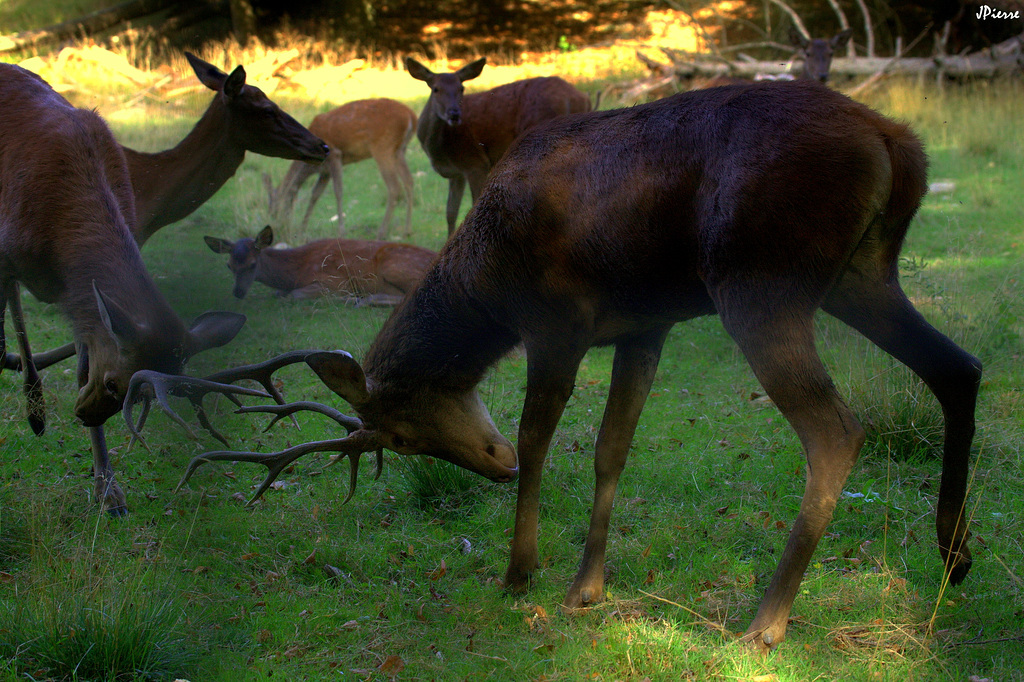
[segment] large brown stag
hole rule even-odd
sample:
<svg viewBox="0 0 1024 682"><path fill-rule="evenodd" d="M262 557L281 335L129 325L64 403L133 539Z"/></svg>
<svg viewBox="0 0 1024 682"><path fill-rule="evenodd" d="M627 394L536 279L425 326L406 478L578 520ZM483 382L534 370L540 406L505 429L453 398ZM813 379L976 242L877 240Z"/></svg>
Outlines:
<svg viewBox="0 0 1024 682"><path fill-rule="evenodd" d="M70 321L79 361L77 379L80 388L74 415L91 430L96 501L113 514L125 513L127 504L110 465L102 425L120 410L132 375L142 368L179 375L186 360L199 351L225 344L237 334L246 318L229 312L204 313L187 329L159 292L146 270L130 229L135 215L132 187L123 153L104 122L93 112L73 107L36 75L16 66L0 63L0 277L0 356L5 356L2 316L9 304L20 349L31 426L38 436L44 431L44 408L40 377L33 362L20 301L19 283L41 301L57 304Z"/></svg>
<svg viewBox="0 0 1024 682"><path fill-rule="evenodd" d="M495 170L485 191L420 287L389 317L360 365L346 353L311 353L305 361L358 412L358 420L338 423L355 431L345 439L303 445L271 455L216 453L194 459L188 474L203 460L245 458L271 468L261 490L296 457L317 449L353 456L382 447L404 455L423 454L445 459L500 482L520 478L515 528L505 586L524 591L538 562L538 509L544 458L586 351L595 344L616 346L608 397L595 451L596 491L581 567L563 602L572 609L603 599L607 534L615 489L667 335L675 322L716 313L745 356L761 384L800 437L807 461L807 482L802 504L770 584L745 637L759 651L780 644L802 576L827 525L864 440L864 430L838 394L816 351L814 315L818 308L845 322L917 373L939 400L945 420L944 458L936 521L939 551L951 584L962 582L971 567L964 504L981 364L924 320L899 287L897 259L909 226L926 192L926 154L911 130L813 81L740 85L690 92L631 108L560 118L524 135ZM520 342L527 354L526 393L516 450L495 426L474 389L488 368ZM280 417L301 407L268 407Z"/></svg>

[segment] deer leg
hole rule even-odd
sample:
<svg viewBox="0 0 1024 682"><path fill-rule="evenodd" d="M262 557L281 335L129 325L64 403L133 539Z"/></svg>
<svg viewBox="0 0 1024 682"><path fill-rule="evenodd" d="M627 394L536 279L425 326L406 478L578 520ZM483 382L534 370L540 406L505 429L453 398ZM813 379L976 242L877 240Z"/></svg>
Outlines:
<svg viewBox="0 0 1024 682"><path fill-rule="evenodd" d="M519 469L516 514L509 564L505 579L505 588L515 593L522 593L528 588L531 575L538 565L538 511L543 464L555 429L573 389L577 369L587 347L567 349L563 352L527 343L527 386L518 438Z"/></svg>
<svg viewBox="0 0 1024 682"><path fill-rule="evenodd" d="M806 485L799 512L791 531L785 548L753 621L746 631L745 638L760 652L775 647L784 639L789 615L802 578L817 545L831 519L836 503L863 443L864 431L850 410L839 397L815 349L813 334L813 320L811 311L788 311L771 319L757 319L764 305L749 300L734 308L738 314L722 313L726 328L739 345L763 387L796 431L804 448L807 464ZM718 299L719 309L725 310Z"/></svg>
<svg viewBox="0 0 1024 682"><path fill-rule="evenodd" d="M378 169L383 180L386 186L387 196L385 213L377 235L377 239L384 239L386 232L390 225L394 209L401 191L401 187L398 182L395 170L392 164L378 162Z"/></svg>
<svg viewBox="0 0 1024 682"><path fill-rule="evenodd" d="M906 365L922 379L936 397L944 414L944 444L942 473L936 515L936 524L939 549L949 581L954 585L963 581L971 566L971 552L967 546L968 532L964 514L971 445L975 429L975 406L982 373L982 363L932 327L912 305L896 282L872 281L853 273L848 274L824 304L823 309L858 330L879 347Z"/></svg>
<svg viewBox="0 0 1024 682"><path fill-rule="evenodd" d="M667 329L639 339L620 342L616 347L608 398L595 448L595 472L596 480L593 509L581 565L563 603L566 608L580 608L604 599L604 569L608 530L617 483L624 467L639 418L654 379Z"/></svg>
<svg viewBox="0 0 1024 682"><path fill-rule="evenodd" d="M413 178L406 161L404 149L396 155L396 168L406 203L406 216L404 237L407 239L411 236L411 224L413 205Z"/></svg>
<svg viewBox="0 0 1024 682"><path fill-rule="evenodd" d="M89 428L91 447L93 456L94 494L97 503L112 516L120 517L128 513L126 502L126 497L116 481L110 461L103 426ZM78 360L77 367L77 379L79 386L84 386L88 382L89 364L89 354L87 345L81 344L77 349Z"/></svg>
<svg viewBox="0 0 1024 682"><path fill-rule="evenodd" d="M320 174L317 179L311 191L308 205L301 224L300 231L304 234L315 207L326 187L328 180L328 175ZM343 219L339 212L339 225L341 225Z"/></svg>
<svg viewBox="0 0 1024 682"><path fill-rule="evenodd" d="M127 515L128 511L125 494L117 483L114 472L109 460L109 456L103 426L89 427L91 446L93 455L94 487L95 499L102 509L112 516L118 517Z"/></svg>
<svg viewBox="0 0 1024 682"><path fill-rule="evenodd" d="M460 174L458 174L449 178L449 189L446 208L446 217L449 236L454 233L456 226L459 211L466 183L466 177Z"/></svg>
<svg viewBox="0 0 1024 682"><path fill-rule="evenodd" d="M339 237L344 237L345 231L343 204L343 161L341 151L329 155L328 160L328 165L336 201L338 220L338 225Z"/></svg>
<svg viewBox="0 0 1024 682"><path fill-rule="evenodd" d="M41 378L34 363L28 339L23 310L21 305L19 287L15 280L4 292L4 302L10 306L12 321L20 350L24 392L27 400L27 419L32 430L37 436L41 436L45 430L45 400L42 390L42 383Z"/></svg>

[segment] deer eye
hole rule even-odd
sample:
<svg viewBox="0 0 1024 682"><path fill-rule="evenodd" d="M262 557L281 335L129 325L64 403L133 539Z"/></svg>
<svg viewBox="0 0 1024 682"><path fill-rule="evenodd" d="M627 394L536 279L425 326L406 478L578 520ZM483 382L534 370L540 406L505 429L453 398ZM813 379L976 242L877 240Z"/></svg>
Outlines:
<svg viewBox="0 0 1024 682"><path fill-rule="evenodd" d="M408 443L405 439L398 435L394 435L392 439L393 445L397 448L402 448L407 447Z"/></svg>

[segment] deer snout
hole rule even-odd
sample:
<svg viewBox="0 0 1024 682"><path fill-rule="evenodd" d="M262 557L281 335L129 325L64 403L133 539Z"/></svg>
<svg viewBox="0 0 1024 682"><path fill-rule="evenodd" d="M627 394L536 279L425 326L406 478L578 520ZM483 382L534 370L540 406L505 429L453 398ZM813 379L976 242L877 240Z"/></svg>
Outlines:
<svg viewBox="0 0 1024 682"><path fill-rule="evenodd" d="M460 125L462 121L461 114L461 110L457 108L451 108L446 113L445 122L450 126L456 126Z"/></svg>
<svg viewBox="0 0 1024 682"><path fill-rule="evenodd" d="M518 476L518 460L516 451L509 441L502 438L502 442L493 443L488 445L485 450L489 459L490 471L483 474L494 482L510 482Z"/></svg>

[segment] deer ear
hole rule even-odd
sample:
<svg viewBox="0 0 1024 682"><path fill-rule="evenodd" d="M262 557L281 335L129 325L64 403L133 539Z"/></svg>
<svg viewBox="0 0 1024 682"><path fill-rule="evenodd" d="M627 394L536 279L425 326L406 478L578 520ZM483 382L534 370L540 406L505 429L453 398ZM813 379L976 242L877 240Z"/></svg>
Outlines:
<svg viewBox="0 0 1024 682"><path fill-rule="evenodd" d="M204 236L204 241L213 252L219 254L230 254L233 244L227 240L210 236Z"/></svg>
<svg viewBox="0 0 1024 682"><path fill-rule="evenodd" d="M222 88L223 93L230 98L237 97L245 84L246 78L246 74L243 67L239 64L227 78Z"/></svg>
<svg viewBox="0 0 1024 682"><path fill-rule="evenodd" d="M852 28L848 28L838 33L830 39L830 43L834 50L838 50L845 46L850 39L853 32Z"/></svg>
<svg viewBox="0 0 1024 682"><path fill-rule="evenodd" d="M809 42L795 25L791 25L789 31L789 38L792 45L803 49L808 46Z"/></svg>
<svg viewBox="0 0 1024 682"><path fill-rule="evenodd" d="M479 76L486 63L486 56L479 59L464 66L457 71L456 74L462 82L473 79Z"/></svg>
<svg viewBox="0 0 1024 682"><path fill-rule="evenodd" d="M206 312L194 319L187 335L185 353L186 358L208 349L223 346L232 340L241 329L246 321L246 317L240 314L228 312Z"/></svg>
<svg viewBox="0 0 1024 682"><path fill-rule="evenodd" d="M416 60L410 57L406 57L405 64L408 72L413 78L424 81L429 82L436 74Z"/></svg>
<svg viewBox="0 0 1024 682"><path fill-rule="evenodd" d="M185 52L186 57L194 71L198 79L208 88L215 91L220 91L228 77L223 71L211 64L201 59L189 52Z"/></svg>
<svg viewBox="0 0 1024 682"><path fill-rule="evenodd" d="M261 250L270 246L273 242L273 231L270 225L267 225L259 232L255 240L255 244L256 248Z"/></svg>
<svg viewBox="0 0 1024 682"><path fill-rule="evenodd" d="M363 370L350 354L344 351L312 353L304 359L328 388L329 388L357 409L368 402L369 395Z"/></svg>
<svg viewBox="0 0 1024 682"><path fill-rule="evenodd" d="M101 320L104 326L110 334L119 348L124 349L135 347L141 343L142 331L125 309L109 298L97 287L95 281L92 282L93 288Z"/></svg>

